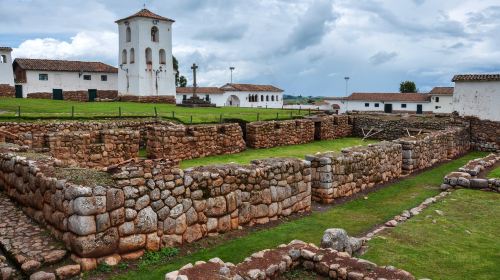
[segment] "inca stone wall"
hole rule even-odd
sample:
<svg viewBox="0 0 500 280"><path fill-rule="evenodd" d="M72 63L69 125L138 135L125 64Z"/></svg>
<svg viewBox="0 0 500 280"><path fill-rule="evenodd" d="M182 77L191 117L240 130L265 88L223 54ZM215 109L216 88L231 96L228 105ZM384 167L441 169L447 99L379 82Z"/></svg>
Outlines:
<svg viewBox="0 0 500 280"><path fill-rule="evenodd" d="M356 147L345 149L340 153L328 153L305 157L311 162L312 184L312 196L313 200L325 203L330 203L339 198L352 196L356 193L401 176L402 158L402 154L401 145L389 142L384 142L377 144L369 145L365 147Z"/></svg>
<svg viewBox="0 0 500 280"><path fill-rule="evenodd" d="M315 123L315 133L317 134L315 138L318 140L328 140L351 136L353 128L353 117L344 115L340 116L322 116L318 118L312 118ZM319 121L319 128L318 126Z"/></svg>
<svg viewBox="0 0 500 280"><path fill-rule="evenodd" d="M354 118L354 124L353 133L355 136L364 137L368 132L375 133L371 138L383 140L394 140L399 138L408 136L408 131L413 136L418 134L437 130L442 130L448 127L453 126L465 125L464 121L460 118L431 116L425 117L406 117L408 118L392 116L356 115Z"/></svg>
<svg viewBox="0 0 500 280"><path fill-rule="evenodd" d="M475 118L469 118L470 124L470 128L471 140L473 149L483 151L491 151L493 152L500 151L500 122L490 121L486 120L482 120Z"/></svg>
<svg viewBox="0 0 500 280"><path fill-rule="evenodd" d="M106 167L110 165L117 164L124 161L138 156L140 139L140 132L131 130L121 130L107 130L84 132L79 131L75 132L67 132L51 133L47 135L49 151L50 155L58 159L62 165L70 165L93 168L100 167Z"/></svg>
<svg viewBox="0 0 500 280"><path fill-rule="evenodd" d="M403 163L402 168L404 173L411 173L415 171L430 167L445 160L454 158L469 151L470 147L470 141L468 131L466 128L457 127L441 131L432 132L428 134L419 135L414 137L409 137L401 138L394 141L402 145Z"/></svg>
<svg viewBox="0 0 500 280"><path fill-rule="evenodd" d="M7 84L0 84L0 97L14 97L15 95L15 89L14 87Z"/></svg>
<svg viewBox="0 0 500 280"><path fill-rule="evenodd" d="M147 150L148 158L163 158L177 161L186 159L199 158L214 155L231 154L240 152L246 149L246 145L243 136L241 128L238 124L221 124L219 125L208 125L188 126L180 125L158 126L149 126L147 134Z"/></svg>
<svg viewBox="0 0 500 280"><path fill-rule="evenodd" d="M109 168L114 183L106 186L96 185L82 186L54 176L55 169L53 159L34 161L3 152L0 156L0 187L13 199L23 206L25 212L39 222L47 224L52 233L66 244L75 255L74 259L84 267L95 262L95 258L106 257L115 259L140 257L144 249L156 250L164 246L173 246L236 229L244 225L262 224L291 214L311 210L310 184L311 176L308 162L295 159L274 159L255 162L250 166L230 165L183 170L173 167L171 162L163 160L134 160Z"/></svg>
<svg viewBox="0 0 500 280"><path fill-rule="evenodd" d="M278 121L254 122L247 124L247 146L254 148L267 148L279 146L300 144L307 143L314 141L314 137L315 129L313 120L301 119L300 120Z"/></svg>

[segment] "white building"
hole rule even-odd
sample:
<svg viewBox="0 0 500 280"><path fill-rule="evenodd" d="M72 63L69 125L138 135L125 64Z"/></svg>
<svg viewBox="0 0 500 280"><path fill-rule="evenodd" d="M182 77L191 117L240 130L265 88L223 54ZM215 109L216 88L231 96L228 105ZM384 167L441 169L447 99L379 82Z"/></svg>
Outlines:
<svg viewBox="0 0 500 280"><path fill-rule="evenodd" d="M172 96L172 102L176 95L175 80L175 74L173 69L172 52L172 28L173 20L157 15L146 9L144 9L133 15L116 21L119 31L119 63L120 67L118 77L118 89L119 95L145 96Z"/></svg>
<svg viewBox="0 0 500 280"><path fill-rule="evenodd" d="M116 97L117 79L117 68L111 66L100 62L67 61L63 60L31 59L17 58L14 62L12 66L14 70L16 87L16 91L20 91L23 97L31 97L90 101L94 98L98 97L102 98L115 95Z"/></svg>
<svg viewBox="0 0 500 280"><path fill-rule="evenodd" d="M455 82L455 88L453 98L453 108L462 116L474 116L482 119L496 121L500 121L500 74L467 74L465 75L455 75L452 81Z"/></svg>
<svg viewBox="0 0 500 280"><path fill-rule="evenodd" d="M454 87L434 87L429 93L431 99L430 110L434 113L444 113L448 114L453 112L453 101Z"/></svg>
<svg viewBox="0 0 500 280"><path fill-rule="evenodd" d="M0 85L3 85L14 86L14 78L12 66L12 60L11 55L12 49L9 47L0 47Z"/></svg>
<svg viewBox="0 0 500 280"><path fill-rule="evenodd" d="M227 84L219 88L215 87L197 87L197 94L199 97L209 101L219 107L227 106L238 107L272 108L282 108L283 104L283 90L280 89L271 85L236 84ZM181 104L184 99L189 99L193 93L193 87L186 87L184 88L177 88L177 94L176 103Z"/></svg>

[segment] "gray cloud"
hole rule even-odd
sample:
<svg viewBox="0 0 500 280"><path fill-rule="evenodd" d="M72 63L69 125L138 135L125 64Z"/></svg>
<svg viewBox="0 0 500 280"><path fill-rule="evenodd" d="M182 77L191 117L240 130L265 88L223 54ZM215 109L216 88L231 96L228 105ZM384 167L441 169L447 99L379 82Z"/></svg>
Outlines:
<svg viewBox="0 0 500 280"><path fill-rule="evenodd" d="M203 29L196 33L195 38L202 40L225 42L241 39L245 34L248 29L248 24L228 24L230 25L210 27Z"/></svg>
<svg viewBox="0 0 500 280"><path fill-rule="evenodd" d="M369 62L374 65L378 65L386 63L396 58L399 55L395 52L390 52L380 51L378 52L369 58Z"/></svg>

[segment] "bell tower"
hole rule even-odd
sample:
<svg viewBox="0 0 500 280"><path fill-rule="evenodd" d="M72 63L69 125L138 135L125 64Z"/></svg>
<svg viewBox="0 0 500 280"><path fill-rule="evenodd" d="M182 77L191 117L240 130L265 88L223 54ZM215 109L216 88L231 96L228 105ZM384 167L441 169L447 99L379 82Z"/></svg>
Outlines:
<svg viewBox="0 0 500 280"><path fill-rule="evenodd" d="M0 47L0 85L8 85L13 87L14 85L14 78L12 62L11 54L12 50L10 47Z"/></svg>
<svg viewBox="0 0 500 280"><path fill-rule="evenodd" d="M119 53L118 92L120 96L158 97L171 96L175 99L176 92L175 83L175 74L173 69L172 52L172 27L174 20L163 17L153 13L147 9L143 9L135 14L117 21L119 32Z"/></svg>

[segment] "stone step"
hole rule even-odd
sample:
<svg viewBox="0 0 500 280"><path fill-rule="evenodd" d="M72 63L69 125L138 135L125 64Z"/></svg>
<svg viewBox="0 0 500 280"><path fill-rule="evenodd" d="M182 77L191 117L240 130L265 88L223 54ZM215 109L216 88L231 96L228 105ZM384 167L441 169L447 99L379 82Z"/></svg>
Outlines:
<svg viewBox="0 0 500 280"><path fill-rule="evenodd" d="M0 247L8 258L26 275L30 275L34 273L50 266L52 268L69 257L69 253L65 248L63 244L51 236L50 232L31 219L4 193L0 191Z"/></svg>

